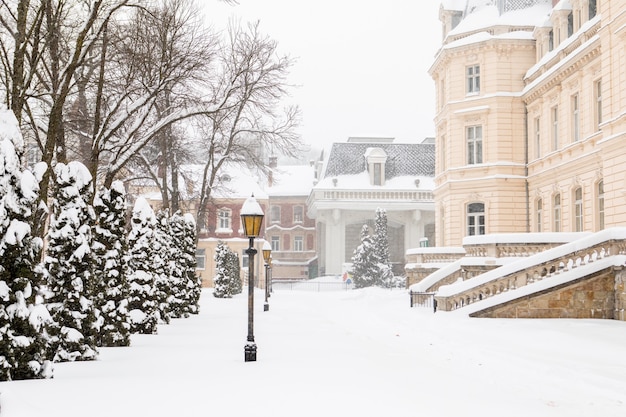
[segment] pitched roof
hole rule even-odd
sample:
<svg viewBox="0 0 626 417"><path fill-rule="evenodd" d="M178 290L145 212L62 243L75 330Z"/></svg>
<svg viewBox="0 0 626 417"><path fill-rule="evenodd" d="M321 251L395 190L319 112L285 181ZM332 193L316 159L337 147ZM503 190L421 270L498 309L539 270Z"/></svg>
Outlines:
<svg viewBox="0 0 626 417"><path fill-rule="evenodd" d="M368 149L374 147L383 149L387 155L387 160L385 166L385 177L389 179L400 176L435 176L435 146L431 144L423 144L361 143L351 143L334 143L330 151L323 178L335 177L341 175L352 175L361 173L367 170L365 155Z"/></svg>

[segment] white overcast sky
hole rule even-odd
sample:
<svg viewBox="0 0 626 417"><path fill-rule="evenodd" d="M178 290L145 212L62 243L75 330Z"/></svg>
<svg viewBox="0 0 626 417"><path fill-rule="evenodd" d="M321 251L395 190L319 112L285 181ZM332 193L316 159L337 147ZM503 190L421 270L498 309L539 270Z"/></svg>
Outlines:
<svg viewBox="0 0 626 417"><path fill-rule="evenodd" d="M289 55L297 59L288 82L300 86L293 91L292 100L302 108L303 120L300 131L305 142L317 147L334 142L344 142L349 136L376 136L396 138L396 142L420 142L423 138L434 135L434 84L427 71L441 42L441 30L438 18L440 0L240 0L238 5L230 6L217 1L206 2L205 11L207 20L216 28L224 27L230 17L234 17L244 23L258 20L263 33L278 41L279 53Z"/></svg>

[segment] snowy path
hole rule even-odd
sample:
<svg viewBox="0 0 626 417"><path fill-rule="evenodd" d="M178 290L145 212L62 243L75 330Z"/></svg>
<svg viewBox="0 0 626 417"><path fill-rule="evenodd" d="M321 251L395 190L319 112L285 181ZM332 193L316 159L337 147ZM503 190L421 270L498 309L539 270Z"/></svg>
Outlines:
<svg viewBox="0 0 626 417"><path fill-rule="evenodd" d="M193 416L225 415L286 416L458 416L609 416L626 416L626 323L610 321L469 319L449 314L409 308L406 292L371 289L337 292L276 292L270 299L270 312L263 312L262 292L255 297L255 334L258 347L258 362L244 363L243 352L247 331L247 300L244 294L230 300L215 299L208 291L203 294L201 315L160 326L158 336L133 335L131 348L103 348L98 362L56 364L54 380L0 383L2 417Z"/></svg>

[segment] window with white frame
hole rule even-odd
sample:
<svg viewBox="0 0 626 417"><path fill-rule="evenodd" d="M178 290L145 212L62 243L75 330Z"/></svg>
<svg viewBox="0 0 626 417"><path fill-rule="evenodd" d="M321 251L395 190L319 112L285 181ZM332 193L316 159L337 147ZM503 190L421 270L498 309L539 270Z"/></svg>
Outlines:
<svg viewBox="0 0 626 417"><path fill-rule="evenodd" d="M472 203L467 206L467 236L480 235L485 235L485 218L484 203Z"/></svg>
<svg viewBox="0 0 626 417"><path fill-rule="evenodd" d="M575 142L579 141L580 137L580 129L579 98L579 94L574 94L571 99L572 115L572 141Z"/></svg>
<svg viewBox="0 0 626 417"><path fill-rule="evenodd" d="M480 91L480 65L474 65L466 68L467 92L467 94L478 94Z"/></svg>
<svg viewBox="0 0 626 417"><path fill-rule="evenodd" d="M602 107L602 80L597 80L594 84L594 89L595 111L595 116L596 128L598 131L603 120Z"/></svg>
<svg viewBox="0 0 626 417"><path fill-rule="evenodd" d="M304 210L303 206L294 206L293 209L293 222L296 223L302 223L304 219Z"/></svg>
<svg viewBox="0 0 626 417"><path fill-rule="evenodd" d="M196 255L195 253L196 261L196 269L199 270L203 270L205 269L205 265L206 257L205 249L196 249Z"/></svg>
<svg viewBox="0 0 626 417"><path fill-rule="evenodd" d="M537 201L536 214L536 228L537 232L541 232L542 230L542 218L543 202L541 198L540 197Z"/></svg>
<svg viewBox="0 0 626 417"><path fill-rule="evenodd" d="M560 232L561 230L561 197L560 193L554 195L553 200L553 222L554 232Z"/></svg>
<svg viewBox="0 0 626 417"><path fill-rule="evenodd" d="M294 244L293 250L296 251L304 251L304 240L303 236L295 236L294 239L293 246Z"/></svg>
<svg viewBox="0 0 626 417"><path fill-rule="evenodd" d="M476 164L481 164L483 161L483 153L482 130L482 126L470 126L466 128L467 154L467 162L469 165Z"/></svg>
<svg viewBox="0 0 626 417"><path fill-rule="evenodd" d="M597 185L598 205L598 226L601 231L605 228L605 207L604 188L603 181L599 181Z"/></svg>
<svg viewBox="0 0 626 417"><path fill-rule="evenodd" d="M442 135L440 143L441 143L440 159L441 163L441 171L445 171L446 167L446 154L447 150L446 137L445 135Z"/></svg>
<svg viewBox="0 0 626 417"><path fill-rule="evenodd" d="M574 192L574 230L577 232L583 232L583 196L582 187L577 187Z"/></svg>
<svg viewBox="0 0 626 417"><path fill-rule="evenodd" d="M232 211L229 209L224 208L218 210L218 226L217 224L218 229L225 230L230 230L231 228Z"/></svg>
<svg viewBox="0 0 626 417"><path fill-rule="evenodd" d="M539 158L541 157L541 122L540 117L536 117L534 121L534 135L535 139L536 157Z"/></svg>
<svg viewBox="0 0 626 417"><path fill-rule="evenodd" d="M559 144L559 121L558 106L554 106L551 110L552 132L552 150L554 151L558 150Z"/></svg>
<svg viewBox="0 0 626 417"><path fill-rule="evenodd" d="M591 19L595 17L597 13L597 1L595 0L589 0L589 19Z"/></svg>
<svg viewBox="0 0 626 417"><path fill-rule="evenodd" d="M272 251L279 251L281 250L280 245L280 237L278 236L271 236L270 242Z"/></svg>
<svg viewBox="0 0 626 417"><path fill-rule="evenodd" d="M281 219L281 207L276 205L272 205L270 209L270 219L271 223L280 223Z"/></svg>

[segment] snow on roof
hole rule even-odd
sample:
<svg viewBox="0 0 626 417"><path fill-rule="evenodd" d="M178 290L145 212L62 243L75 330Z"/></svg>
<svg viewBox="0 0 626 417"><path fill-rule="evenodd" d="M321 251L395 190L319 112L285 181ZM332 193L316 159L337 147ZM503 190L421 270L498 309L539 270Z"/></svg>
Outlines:
<svg viewBox="0 0 626 417"><path fill-rule="evenodd" d="M314 167L307 165L292 165L288 166L279 166L273 169L272 185L268 187L267 192L270 196L308 196L314 184L315 176Z"/></svg>
<svg viewBox="0 0 626 417"><path fill-rule="evenodd" d="M546 2L540 2L529 7L517 10L513 10L500 14L497 6L492 4L483 4L487 2L483 1L471 8L468 8L465 16L457 26L448 33L448 36L460 35L460 34L479 31L496 26L536 26L542 24L550 13L552 8L551 4Z"/></svg>
<svg viewBox="0 0 626 417"><path fill-rule="evenodd" d="M328 177L323 179L312 188L317 189L326 189L333 188L355 190L373 190L382 189L405 190L417 190L432 191L434 188L434 178L425 176L401 176L389 179L381 186L372 185L368 172L361 172L363 173L348 175L341 175L334 177Z"/></svg>

